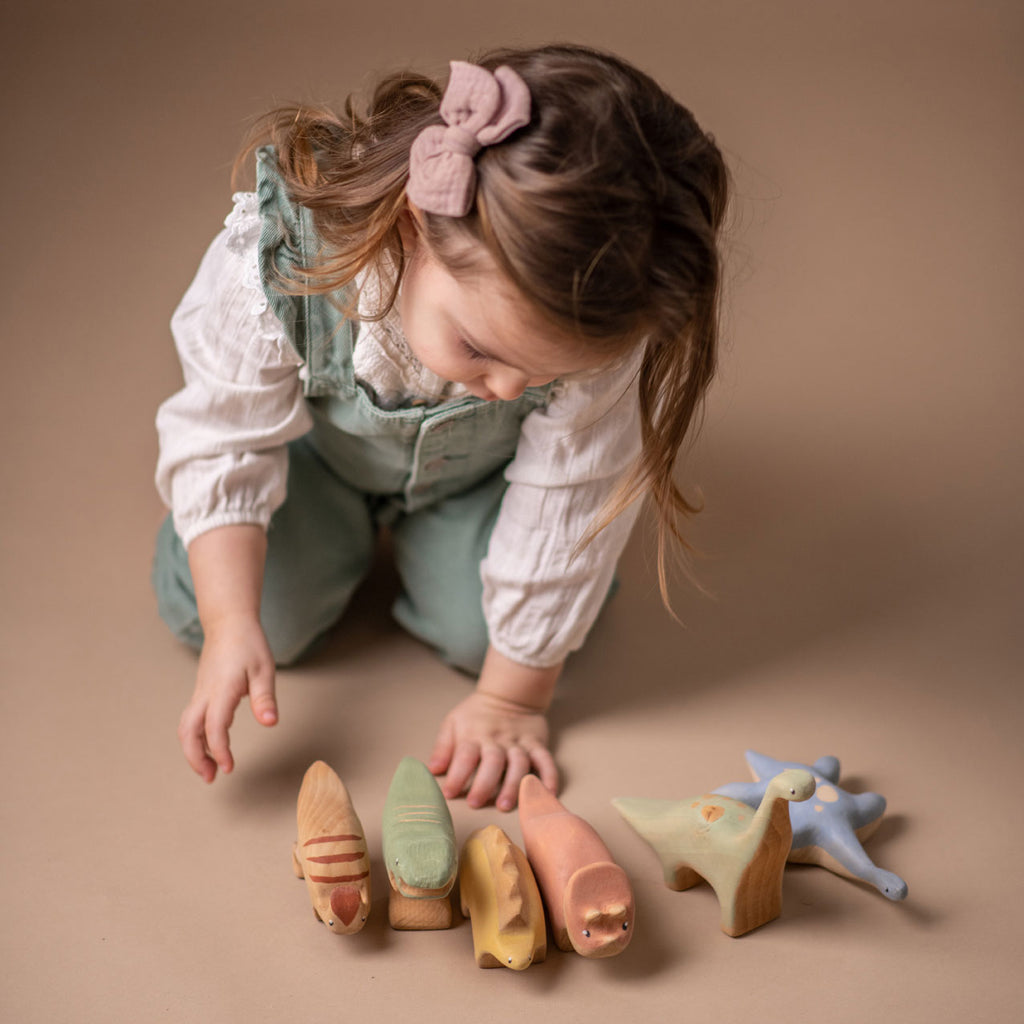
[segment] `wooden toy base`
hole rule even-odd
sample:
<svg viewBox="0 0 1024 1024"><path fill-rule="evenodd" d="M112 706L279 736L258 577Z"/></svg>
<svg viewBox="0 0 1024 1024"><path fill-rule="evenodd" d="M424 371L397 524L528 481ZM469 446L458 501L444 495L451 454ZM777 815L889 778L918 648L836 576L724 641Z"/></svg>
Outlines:
<svg viewBox="0 0 1024 1024"><path fill-rule="evenodd" d="M442 930L450 928L453 922L453 907L449 897L431 899L406 897L392 888L389 899L388 915L390 926L396 930Z"/></svg>

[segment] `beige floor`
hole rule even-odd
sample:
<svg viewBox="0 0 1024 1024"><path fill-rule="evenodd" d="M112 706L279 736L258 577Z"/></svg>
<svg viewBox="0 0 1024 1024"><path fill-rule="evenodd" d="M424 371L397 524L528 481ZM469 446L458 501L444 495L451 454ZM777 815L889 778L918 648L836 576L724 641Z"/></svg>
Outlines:
<svg viewBox="0 0 1024 1024"><path fill-rule="evenodd" d="M1017 1021L1021 1005L1021 767L1022 445L1022 8L1017 2L699 3L694 0L491 4L444 2L40 3L3 14L2 425L0 648L3 797L0 854L0 1019L7 1022L414 1020L519 1021L538 1011L554 1020ZM374 70L412 61L429 69L485 45L561 38L613 47L654 73L716 132L736 175L727 351L691 473L708 506L695 531L708 598L680 583L674 590L684 629L660 611L645 541L635 538L622 565L623 589L568 672L553 717L567 803L594 823L635 881L640 913L635 941L621 958L598 963L560 954L523 975L474 967L468 924L446 933L395 933L386 928L379 858L374 916L358 938L337 939L315 924L289 863L295 796L303 767L322 756L346 777L372 841L396 760L428 752L436 721L467 685L389 623L386 584L372 586L351 619L310 664L280 676L281 725L266 733L239 714L236 773L207 790L186 769L173 732L195 665L158 622L147 579L153 533L163 513L152 486L155 407L179 382L166 320L230 202L227 169L245 118L280 100L341 97ZM651 854L609 807L613 795L686 796L744 776L747 747L790 760L839 755L848 787L884 792L891 812L868 852L911 884L903 905L813 867L788 870L782 919L738 941L718 933L712 892L663 889ZM519 837L516 818L452 805L459 835L494 820Z"/></svg>

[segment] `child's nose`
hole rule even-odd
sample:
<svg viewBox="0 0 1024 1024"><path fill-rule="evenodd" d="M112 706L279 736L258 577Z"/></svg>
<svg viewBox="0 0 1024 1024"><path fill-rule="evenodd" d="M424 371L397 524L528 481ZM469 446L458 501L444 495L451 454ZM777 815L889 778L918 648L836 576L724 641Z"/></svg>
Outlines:
<svg viewBox="0 0 1024 1024"><path fill-rule="evenodd" d="M526 374L516 370L509 369L493 373L488 377L486 382L488 389L496 395L500 400L509 401L518 398L523 392L530 380Z"/></svg>

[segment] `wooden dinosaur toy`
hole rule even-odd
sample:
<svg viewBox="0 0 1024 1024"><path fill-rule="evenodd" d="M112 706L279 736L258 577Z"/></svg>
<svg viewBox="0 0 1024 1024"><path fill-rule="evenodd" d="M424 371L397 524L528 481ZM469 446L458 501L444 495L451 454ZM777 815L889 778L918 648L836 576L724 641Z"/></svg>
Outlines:
<svg viewBox="0 0 1024 1024"><path fill-rule="evenodd" d="M731 936L739 936L778 917L781 912L783 873L792 838L788 803L809 800L815 789L814 775L803 769L786 769L772 779L757 812L741 801L723 795L709 794L678 801L674 800L618 798L611 802L633 828L654 849L662 864L666 886L677 891L690 888L703 878L712 886L720 902L722 931Z"/></svg>
<svg viewBox="0 0 1024 1024"><path fill-rule="evenodd" d="M586 958L608 957L622 953L632 937L635 917L632 887L623 869L614 862L608 849L591 825L566 809L535 775L526 775L521 782L518 799L520 824L527 856L537 879L557 947L564 951L574 950Z"/></svg>
<svg viewBox="0 0 1024 1024"><path fill-rule="evenodd" d="M398 765L387 795L383 813L382 847L391 887L389 903L389 923L397 930L445 929L452 925L452 908L449 896L456 879L458 856L453 824L446 801L434 777L422 762L407 756Z"/></svg>
<svg viewBox="0 0 1024 1024"><path fill-rule="evenodd" d="M472 832L464 844L460 858L459 879L461 911L471 922L476 963L480 968L505 967L519 971L546 959L546 927L540 892L525 854L494 824Z"/></svg>
<svg viewBox="0 0 1024 1024"><path fill-rule="evenodd" d="M885 797L873 792L853 794L839 787L840 761L830 756L820 758L811 765L779 761L753 751L747 751L745 755L754 783L733 783L718 788L715 792L736 798L756 808L762 799L770 777L787 768L800 768L813 772L817 784L814 799L791 808L792 844L788 857L789 862L818 864L838 875L870 883L891 901L902 901L908 894L908 884L899 876L876 866L860 845L879 827L886 807Z"/></svg>
<svg viewBox="0 0 1024 1024"><path fill-rule="evenodd" d="M306 770L300 789L297 804L297 839L292 852L293 867L297 876L305 879L314 912L336 934L354 934L362 929L370 910L370 864L363 829L346 789L340 778L324 761L317 760Z"/></svg>

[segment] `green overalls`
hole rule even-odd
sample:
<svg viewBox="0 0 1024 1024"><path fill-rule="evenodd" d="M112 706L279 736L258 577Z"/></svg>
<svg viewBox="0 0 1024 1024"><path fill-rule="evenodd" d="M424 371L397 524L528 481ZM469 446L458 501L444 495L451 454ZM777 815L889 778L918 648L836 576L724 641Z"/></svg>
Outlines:
<svg viewBox="0 0 1024 1024"><path fill-rule="evenodd" d="M291 267L315 257L317 244L308 211L292 205L275 168L272 150L259 151L257 189L261 219L260 270L266 296L304 362L304 390L314 422L312 431L290 444L287 499L270 520L261 620L278 663L291 663L338 619L372 563L379 526L388 526L403 590L392 612L409 632L435 647L446 661L467 671L478 672L487 647L487 631L482 612L480 567L507 483L502 472L514 456L523 418L546 403L550 386L529 389L516 400L487 402L470 396L429 408L380 409L353 376L352 351L360 327L324 296L289 296L274 288L275 269L287 275ZM178 637L198 648L203 641L186 554L169 516L159 535L153 580L162 616Z"/></svg>

